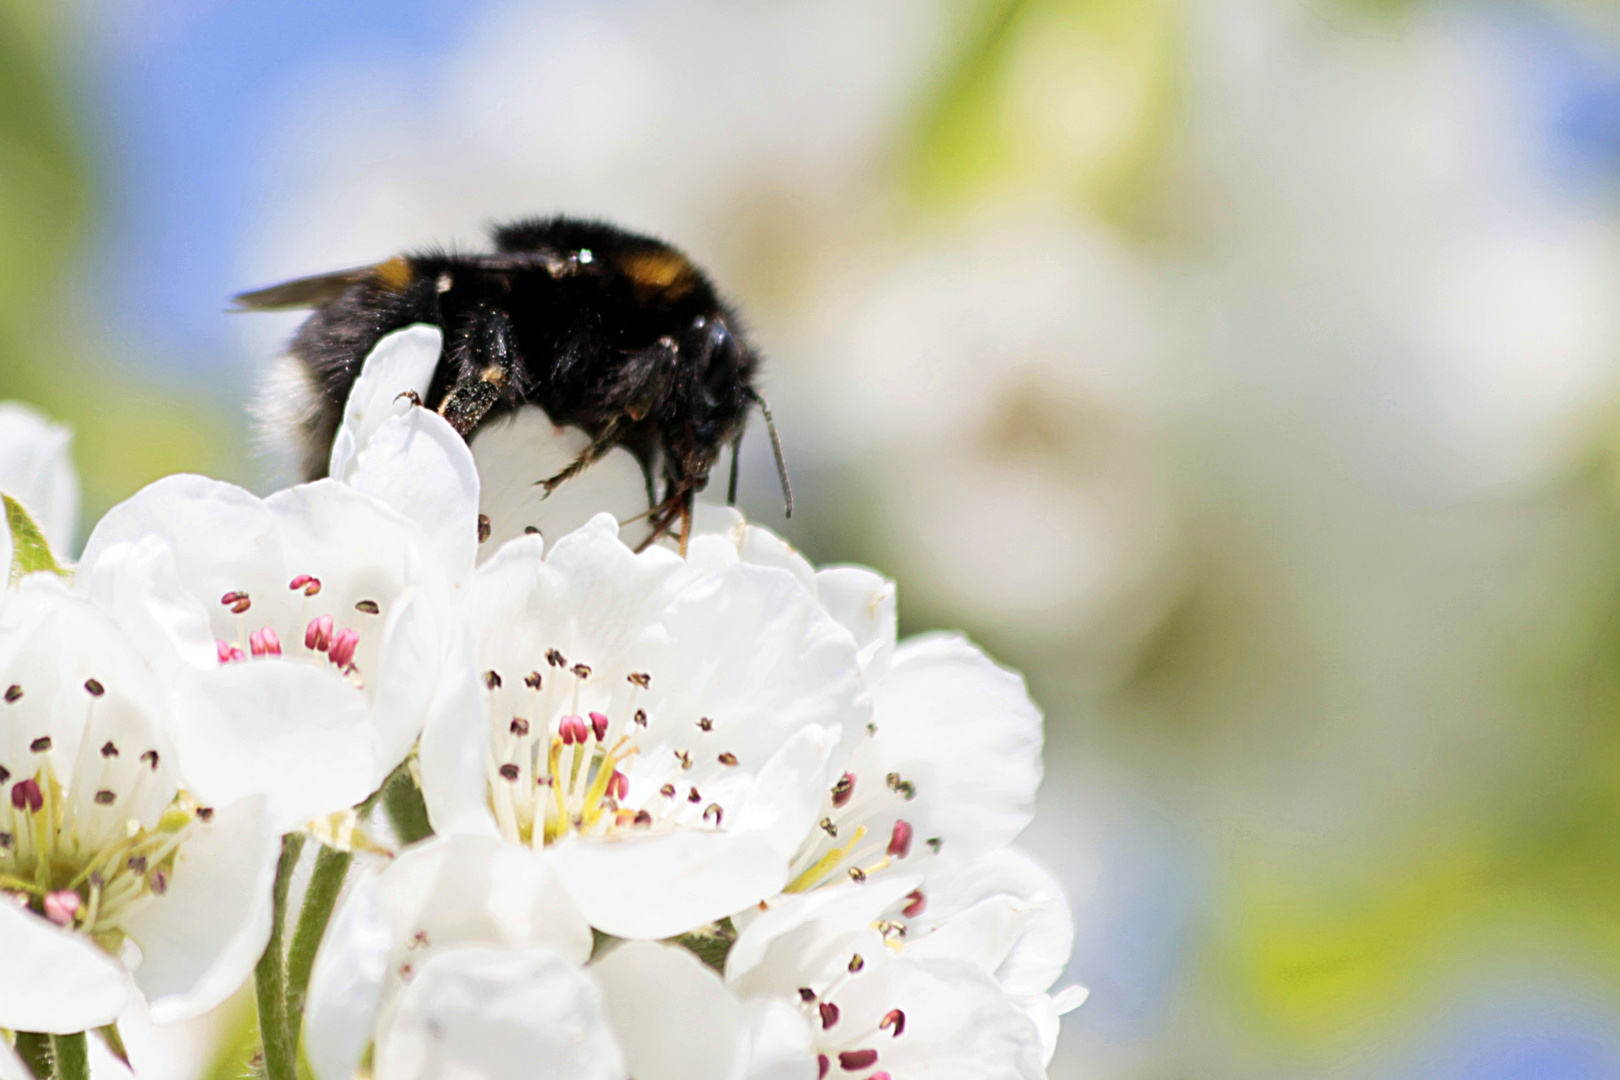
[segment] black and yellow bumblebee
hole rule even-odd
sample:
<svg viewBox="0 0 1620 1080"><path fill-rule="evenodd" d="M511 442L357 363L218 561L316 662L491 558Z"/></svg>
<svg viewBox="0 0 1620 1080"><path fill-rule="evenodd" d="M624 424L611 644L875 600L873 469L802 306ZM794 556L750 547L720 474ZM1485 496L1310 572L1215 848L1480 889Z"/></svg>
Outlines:
<svg viewBox="0 0 1620 1080"><path fill-rule="evenodd" d="M679 530L684 549L695 494L704 488L724 446L733 448L728 500L735 501L738 451L750 409L759 407L769 432L789 516L793 502L774 421L754 383L761 364L735 313L701 270L673 246L608 224L559 216L521 221L491 229L494 252L474 254L433 251L399 255L378 264L298 279L235 297L239 310L313 309L287 349L290 359L302 368L308 398L292 421L304 479L323 477L346 401L366 357L383 336L414 323L439 326L445 346L424 405L437 411L466 439L483 424L527 404L537 405L558 425L577 426L591 438L588 446L564 470L534 480L551 492L617 446L626 448L639 462L646 481L652 538Z"/></svg>

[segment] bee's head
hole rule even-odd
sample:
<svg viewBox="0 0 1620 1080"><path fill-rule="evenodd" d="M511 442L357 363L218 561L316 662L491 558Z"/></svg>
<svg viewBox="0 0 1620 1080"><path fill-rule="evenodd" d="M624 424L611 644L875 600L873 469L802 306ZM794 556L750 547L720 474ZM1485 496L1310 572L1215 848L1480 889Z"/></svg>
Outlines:
<svg viewBox="0 0 1620 1080"><path fill-rule="evenodd" d="M759 361L756 354L732 324L735 320L729 313L718 309L694 316L680 350L682 355L692 357L692 379L689 406L694 423L694 433L700 443L719 445L734 433L750 405L749 388Z"/></svg>

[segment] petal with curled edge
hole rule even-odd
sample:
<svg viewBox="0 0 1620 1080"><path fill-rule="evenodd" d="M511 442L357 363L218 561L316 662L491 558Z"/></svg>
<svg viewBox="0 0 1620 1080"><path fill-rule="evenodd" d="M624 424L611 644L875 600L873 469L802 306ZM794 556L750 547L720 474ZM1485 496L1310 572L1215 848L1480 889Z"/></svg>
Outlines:
<svg viewBox="0 0 1620 1080"><path fill-rule="evenodd" d="M386 418L359 452L355 467L347 482L351 487L380 500L419 525L454 583L462 581L471 573L478 551L479 474L466 443L443 418L424 408L413 408L403 415Z"/></svg>
<svg viewBox="0 0 1620 1080"><path fill-rule="evenodd" d="M309 1062L318 1080L351 1080L375 1034L373 1030L383 991L393 937L379 893L376 873L365 872L356 882L332 919L312 972L306 1007L304 1043Z"/></svg>
<svg viewBox="0 0 1620 1080"><path fill-rule="evenodd" d="M39 526L58 561L65 564L71 556L80 509L79 479L72 460L72 430L52 422L29 406L18 402L0 402L0 489L23 504Z"/></svg>
<svg viewBox="0 0 1620 1080"><path fill-rule="evenodd" d="M743 1074L750 1033L740 1005L715 973L685 949L653 942L640 941L623 943L590 968L603 990L607 1014L622 1048L630 1075L639 1080L730 1080Z"/></svg>
<svg viewBox="0 0 1620 1080"><path fill-rule="evenodd" d="M385 421L413 407L402 395L414 392L420 399L427 396L442 351L443 335L437 327L426 324L413 324L384 336L366 357L345 405L342 421L334 438L328 475L346 483L354 469L359 455Z"/></svg>
<svg viewBox="0 0 1620 1080"><path fill-rule="evenodd" d="M39 916L0 899L0 957L4 957L4 978L0 978L0 1028L69 1035L114 1022L129 1000L130 980L121 966L84 937L58 928Z"/></svg>

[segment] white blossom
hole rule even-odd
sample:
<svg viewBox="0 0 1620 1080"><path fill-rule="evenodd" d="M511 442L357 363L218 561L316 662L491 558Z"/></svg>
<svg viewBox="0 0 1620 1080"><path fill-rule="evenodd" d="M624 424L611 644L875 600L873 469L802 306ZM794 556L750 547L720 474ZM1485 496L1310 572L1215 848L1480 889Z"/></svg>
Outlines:
<svg viewBox="0 0 1620 1080"><path fill-rule="evenodd" d="M131 974L159 1023L195 1016L223 1001L252 969L268 935L277 838L263 795L203 805L163 730L166 690L136 649L98 608L71 595L56 577L40 573L25 578L0 611L0 827L0 945L7 977L0 981L0 1028L69 1034L113 1022L129 998Z"/></svg>
<svg viewBox="0 0 1620 1080"><path fill-rule="evenodd" d="M58 557L66 559L71 553L79 516L79 479L71 457L72 431L45 418L32 407L19 402L0 402L0 491L24 504Z"/></svg>
<svg viewBox="0 0 1620 1080"><path fill-rule="evenodd" d="M553 848L560 874L592 925L617 936L655 939L687 931L773 895L788 881L790 860L812 824L840 739L865 727L869 711L852 638L782 569L721 560L723 543L707 537L709 554L689 562L660 547L634 553L618 539L612 518L604 513L544 553L539 537L519 537L481 566L469 590L467 609L480 677L474 720L445 713L424 735L420 763L429 808L439 831L478 830L536 850Z"/></svg>

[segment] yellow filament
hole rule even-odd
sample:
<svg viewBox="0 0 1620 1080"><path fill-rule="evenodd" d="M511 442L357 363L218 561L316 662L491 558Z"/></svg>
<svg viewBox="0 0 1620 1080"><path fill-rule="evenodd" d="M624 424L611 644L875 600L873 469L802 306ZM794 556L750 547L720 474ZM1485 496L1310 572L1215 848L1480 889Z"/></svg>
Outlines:
<svg viewBox="0 0 1620 1080"><path fill-rule="evenodd" d="M796 877L785 887L784 891L791 893L804 891L808 889L839 864L866 834L866 827L860 826L845 846L833 848L810 867Z"/></svg>
<svg viewBox="0 0 1620 1080"><path fill-rule="evenodd" d="M603 812L603 796L619 761L639 751L633 747L626 753L621 756L620 751L628 740L628 736L623 736L603 758L597 774L586 793L583 811L583 820L587 827L594 825Z"/></svg>

